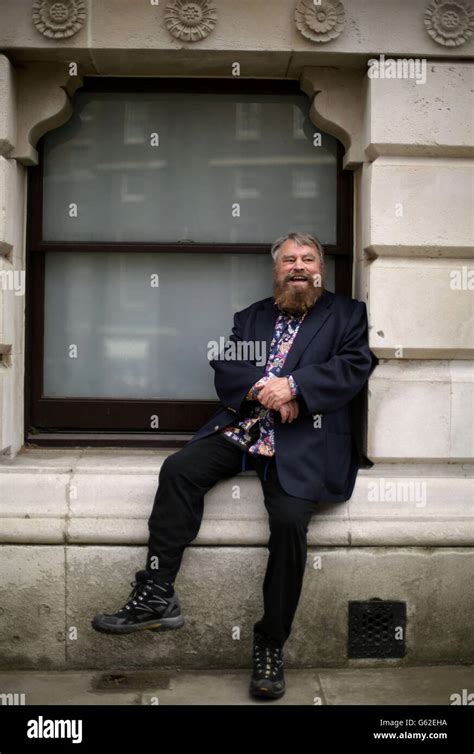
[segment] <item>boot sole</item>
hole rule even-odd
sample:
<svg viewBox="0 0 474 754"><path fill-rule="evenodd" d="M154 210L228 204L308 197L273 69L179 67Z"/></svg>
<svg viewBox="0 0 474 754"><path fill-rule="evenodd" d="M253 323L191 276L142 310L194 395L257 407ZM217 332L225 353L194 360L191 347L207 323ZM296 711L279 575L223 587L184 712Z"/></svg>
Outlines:
<svg viewBox="0 0 474 754"><path fill-rule="evenodd" d="M146 630L150 630L156 632L161 632L167 630L180 629L184 624L184 619L181 615L176 617L160 619L139 624L116 626L102 622L96 617L91 622L91 626L97 631L101 633L114 634L128 634Z"/></svg>
<svg viewBox="0 0 474 754"><path fill-rule="evenodd" d="M286 688L277 691L272 689L270 685L265 683L264 681L252 681L249 688L250 693L253 697L264 698L269 698L274 699L281 698L285 694Z"/></svg>

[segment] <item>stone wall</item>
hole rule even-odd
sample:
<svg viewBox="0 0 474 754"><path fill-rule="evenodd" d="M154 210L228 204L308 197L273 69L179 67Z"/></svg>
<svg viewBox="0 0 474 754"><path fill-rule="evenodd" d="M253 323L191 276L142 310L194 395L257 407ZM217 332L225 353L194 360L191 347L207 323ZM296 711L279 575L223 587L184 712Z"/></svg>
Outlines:
<svg viewBox="0 0 474 754"><path fill-rule="evenodd" d="M45 0L33 2L0 0L0 271L20 286L25 272L26 171L38 161L36 146L40 135L68 120L72 112L71 97L86 76L235 76L297 79L310 100L314 126L335 135L345 147L344 166L354 172L354 296L368 303L371 348L381 359L369 382L367 455L376 465L359 476L353 498L328 517L316 517L311 530L308 573L295 642L297 662L341 664L344 650L347 599L406 599L410 622L408 662L472 662L472 573L474 530L472 463L474 447L473 305L472 66L474 15L472 0L457 0L457 13L445 3L422 0L322 0L322 9L306 0L240 0L199 1L204 17L193 27L184 19L174 25L173 0L137 4L124 0L75 1L73 14ZM92 633L87 621L93 605L99 610L124 597L124 585L141 559L146 538L145 522L153 490L134 477L147 474L149 461L133 459L138 465L132 477L124 480L119 451L107 458L107 479L93 471L101 462L100 452L87 451L91 467L77 468L76 451L22 452L24 415L25 297L11 286L0 286L0 550L0 567L6 576L5 605L0 606L3 635L2 662L13 667L113 666L121 652ZM190 622L205 650L201 657L188 633L175 642L143 636L129 660L133 666L153 660L239 664L244 658L236 644L234 656L217 648L232 624L249 627L257 609L257 589L263 575L266 535L264 509L255 479L251 481L248 511L229 519L228 498L217 490L218 509L207 506L202 532L186 556L180 583ZM369 76L371 58L383 63L381 57L425 60L424 80ZM317 582L310 568L314 551L327 557L328 572ZM402 498L406 480L422 488L425 502ZM83 496L74 504L68 493L71 474L81 480ZM32 602L32 625L18 629L26 599ZM80 628L81 644L70 642L66 633L72 624ZM395 499L386 494L395 481ZM328 19L328 3L336 9Z"/></svg>

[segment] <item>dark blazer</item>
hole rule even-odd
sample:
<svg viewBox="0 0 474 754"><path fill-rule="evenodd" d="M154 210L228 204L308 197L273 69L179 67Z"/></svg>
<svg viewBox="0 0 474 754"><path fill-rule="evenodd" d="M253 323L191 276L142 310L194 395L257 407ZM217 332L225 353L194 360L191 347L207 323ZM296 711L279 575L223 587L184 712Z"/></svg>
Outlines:
<svg viewBox="0 0 474 754"><path fill-rule="evenodd" d="M378 361L368 346L368 327L366 304L344 295L325 291L301 323L279 376L292 375L301 389L299 415L292 423L282 423L279 412L274 413L275 458L279 480L285 491L291 495L324 502L343 502L349 499L354 487L359 466L363 456L353 431L354 401L361 393ZM222 405L206 424L189 440L188 444L213 433L243 417L256 402L243 399L251 386L264 375L265 367L248 360L226 360L219 358L209 362L215 371L214 382L216 391ZM249 306L234 315L234 324L229 341L267 341L266 353L268 357L276 319L279 312L271 296Z"/></svg>

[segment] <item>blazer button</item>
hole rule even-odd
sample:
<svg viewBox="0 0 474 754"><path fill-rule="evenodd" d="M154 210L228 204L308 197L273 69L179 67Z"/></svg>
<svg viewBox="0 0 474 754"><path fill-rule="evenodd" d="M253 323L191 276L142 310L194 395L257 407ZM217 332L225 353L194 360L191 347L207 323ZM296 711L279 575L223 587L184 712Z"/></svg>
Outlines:
<svg viewBox="0 0 474 754"><path fill-rule="evenodd" d="M219 425L215 425L214 428L214 430L218 430L219 429Z"/></svg>

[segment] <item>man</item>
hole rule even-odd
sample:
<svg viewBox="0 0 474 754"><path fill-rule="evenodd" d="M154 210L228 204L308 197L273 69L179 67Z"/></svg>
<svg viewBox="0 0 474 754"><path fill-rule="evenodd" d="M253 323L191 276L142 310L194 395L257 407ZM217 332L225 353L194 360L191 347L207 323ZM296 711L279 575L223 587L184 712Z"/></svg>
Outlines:
<svg viewBox="0 0 474 754"><path fill-rule="evenodd" d="M173 586L185 547L197 536L203 516L204 496L220 479L229 478L249 467L256 470L263 489L265 505L269 515L269 556L263 586L264 616L253 626L253 669L250 687L251 695L278 698L285 693L282 648L290 633L302 586L307 553L306 536L310 519L320 501L340 503L350 498L356 481L360 457L352 433L350 405L365 385L377 362L368 345L366 304L325 289L324 250L317 238L306 234L291 233L273 243L273 296L262 300L235 314L230 342L238 356L216 358L210 362L215 374L215 387L222 406L182 449L166 458L160 470L159 484L148 525L150 534L146 569L137 572L133 590L125 606L114 615L98 614L91 623L97 631L120 634L146 629L157 631L182 627L184 622ZM265 345L266 363L258 364L255 358L242 358L243 345Z"/></svg>

